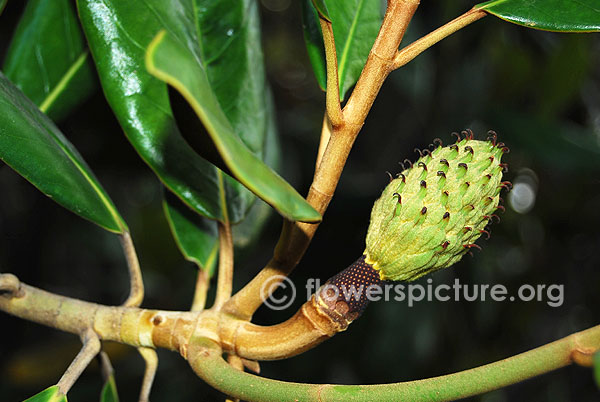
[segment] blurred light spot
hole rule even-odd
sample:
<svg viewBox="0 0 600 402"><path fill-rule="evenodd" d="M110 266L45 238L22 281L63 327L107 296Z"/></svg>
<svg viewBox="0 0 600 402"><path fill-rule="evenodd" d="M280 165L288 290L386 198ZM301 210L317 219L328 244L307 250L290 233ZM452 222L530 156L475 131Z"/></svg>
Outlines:
<svg viewBox="0 0 600 402"><path fill-rule="evenodd" d="M523 169L514 181L514 185L509 194L509 201L510 205L515 212L522 214L526 214L534 207L536 199L537 189L537 175L531 169Z"/></svg>
<svg viewBox="0 0 600 402"><path fill-rule="evenodd" d="M524 214L528 212L533 208L535 201L535 197L536 195L531 185L524 183L516 183L510 193L509 199L512 207L515 211L519 213Z"/></svg>
<svg viewBox="0 0 600 402"><path fill-rule="evenodd" d="M271 11L276 12L281 12L286 10L290 6L291 2L291 0L262 0L262 3L264 7Z"/></svg>

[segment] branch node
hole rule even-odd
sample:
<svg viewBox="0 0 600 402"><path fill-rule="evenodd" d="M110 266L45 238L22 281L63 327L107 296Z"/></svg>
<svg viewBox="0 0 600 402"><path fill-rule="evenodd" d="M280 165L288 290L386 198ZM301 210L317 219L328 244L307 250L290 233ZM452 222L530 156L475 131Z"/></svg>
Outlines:
<svg viewBox="0 0 600 402"><path fill-rule="evenodd" d="M597 349L591 348L584 348L580 347L572 350L570 357L573 362L578 365L585 367L593 367L593 356Z"/></svg>
<svg viewBox="0 0 600 402"><path fill-rule="evenodd" d="M25 293L21 286L19 279L13 274L8 273L6 274L0 274L0 296L11 298L19 298L25 296Z"/></svg>

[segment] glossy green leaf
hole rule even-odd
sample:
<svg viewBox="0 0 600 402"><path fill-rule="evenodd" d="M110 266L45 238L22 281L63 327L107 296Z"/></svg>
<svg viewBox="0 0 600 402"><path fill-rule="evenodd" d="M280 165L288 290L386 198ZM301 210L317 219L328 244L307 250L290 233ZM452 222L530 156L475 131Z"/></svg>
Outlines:
<svg viewBox="0 0 600 402"><path fill-rule="evenodd" d="M67 402L67 397L60 392L58 386L54 386L50 387L43 391L25 400L24 402Z"/></svg>
<svg viewBox="0 0 600 402"><path fill-rule="evenodd" d="M359 77L381 25L383 15L380 2L371 0L322 0L326 5L332 25L336 46L340 92L340 96L343 101L348 90L355 84ZM312 65L320 85L324 87L318 76L323 73L322 67L325 63L323 50L320 57L321 61L317 58L319 53L309 47L308 49ZM319 42L318 32L312 27L320 25L315 19L311 24L307 20L304 25L305 29L305 35L309 37L307 45L313 45ZM311 13L313 19L318 18L316 13ZM306 17L311 18L308 12Z"/></svg>
<svg viewBox="0 0 600 402"><path fill-rule="evenodd" d="M161 31L157 36L148 49L147 66L150 72L171 85L179 91L190 104L202 121L219 153L234 176L249 189L272 206L287 219L312 222L320 220L320 215L286 182L250 151L235 133L215 95L207 76L204 64L190 48L170 35L165 31Z"/></svg>
<svg viewBox="0 0 600 402"><path fill-rule="evenodd" d="M29 0L11 41L3 67L4 74L48 115L55 120L65 117L71 110L91 93L94 87L94 70L76 14L69 0Z"/></svg>
<svg viewBox="0 0 600 402"><path fill-rule="evenodd" d="M475 6L475 8L481 9L504 20L523 26L542 30L562 32L595 32L600 31L600 2L596 0L548 0L538 1L530 0L526 1L520 0L492 0Z"/></svg>
<svg viewBox="0 0 600 402"><path fill-rule="evenodd" d="M194 213L171 194L165 192L165 200L163 204L166 217L177 245L187 259L196 263L199 267L208 271L210 278L214 273L218 252L218 228L215 222L199 216ZM233 226L233 236L236 252L245 252L257 244L258 237L267 221L274 211L270 206L261 200L256 199L241 222ZM274 119L270 118L263 148L263 157L267 165L275 169L280 167L280 148L277 130ZM272 99L268 95L266 114L270 114L274 108Z"/></svg>
<svg viewBox="0 0 600 402"><path fill-rule="evenodd" d="M326 72L325 53L324 49L322 31L319 23L317 11L314 6L311 0L301 0L302 12L302 20L305 43L309 59L313 68L316 80L322 90L326 91Z"/></svg>
<svg viewBox="0 0 600 402"><path fill-rule="evenodd" d="M127 227L112 202L79 153L46 115L4 76L0 72L0 147L0 159L10 166L44 193L64 207L110 231L122 233Z"/></svg>
<svg viewBox="0 0 600 402"><path fill-rule="evenodd" d="M186 259L195 263L201 269L206 270L211 278L214 273L219 249L217 222L208 219L195 213L176 197L170 193L166 192L163 202L164 211L172 233L177 245Z"/></svg>
<svg viewBox="0 0 600 402"><path fill-rule="evenodd" d="M172 113L166 85L148 73L144 65L145 49L159 30L168 27L178 27L191 10L183 9L174 1L159 0L137 1L105 0L77 0L80 17L96 66L106 98L124 130L127 137L144 161L148 164L167 187L198 213L213 219L223 219L219 196L220 192L219 181L216 168L196 153L181 136Z"/></svg>
<svg viewBox="0 0 600 402"><path fill-rule="evenodd" d="M102 389L100 398L100 402L119 402L119 399L116 385L114 375L110 375L106 381Z"/></svg>
<svg viewBox="0 0 600 402"><path fill-rule="evenodd" d="M259 8L255 0L205 0L195 3L190 0L179 0L183 7L193 8L192 18L187 19L188 23L179 25L178 37L196 50L196 54L203 62L210 85L221 107L235 131L245 145L257 156L262 159L267 126L275 121L275 112L267 110L268 88L265 76L264 63L261 47ZM228 220L234 224L242 220L255 199L254 195L239 182L227 175L222 175L223 190L221 202L227 204ZM193 131L187 137L206 137ZM224 166L223 162L219 160L219 166Z"/></svg>
<svg viewBox="0 0 600 402"><path fill-rule="evenodd" d="M194 152L183 139L175 124L165 84L147 73L143 61L143 50L160 29L166 29L181 41L202 48L207 70L207 74L219 103L237 134L251 151L260 157L265 127L274 116L265 113L265 80L260 43L257 8L253 1L205 2L201 6L190 0L149 0L137 2L78 0L81 17L107 98L130 140L143 158L155 171L166 186L197 212L212 219L227 220L234 223L242 220L254 197L240 183L221 173Z"/></svg>

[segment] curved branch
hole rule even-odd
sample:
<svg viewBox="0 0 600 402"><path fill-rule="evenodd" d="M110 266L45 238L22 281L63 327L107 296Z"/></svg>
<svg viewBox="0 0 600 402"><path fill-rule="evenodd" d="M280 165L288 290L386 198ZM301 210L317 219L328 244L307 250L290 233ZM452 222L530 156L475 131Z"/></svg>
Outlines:
<svg viewBox="0 0 600 402"><path fill-rule="evenodd" d="M450 401L484 393L546 373L568 365L576 361L578 355L592 356L594 352L600 350L600 325L598 325L537 348L497 362L452 374L420 380L389 384L367 385L328 385L292 383L263 378L231 368L222 358L221 350L216 343L207 339L194 339L190 344L189 356L188 360L193 370L211 386L231 396L252 402L268 401L273 402L295 400L322 402L364 402L376 400L382 402L395 402L400 400L404 402L419 401L437 402Z"/></svg>
<svg viewBox="0 0 600 402"><path fill-rule="evenodd" d="M341 108L339 86L338 66L336 50L332 26L332 23L322 17L319 18L322 31L326 58L327 70L326 106L326 111L331 124L335 127L343 124L343 118Z"/></svg>
<svg viewBox="0 0 600 402"><path fill-rule="evenodd" d="M139 347L138 351L144 360L145 366L144 374L140 391L138 402L149 402L149 398L152 386L157 369L158 365L158 357L156 352L154 349L143 347Z"/></svg>
<svg viewBox="0 0 600 402"><path fill-rule="evenodd" d="M67 369L57 384L60 391L65 396L96 355L100 352L101 346L99 338L92 330L88 329L80 336L82 337L83 347Z"/></svg>
<svg viewBox="0 0 600 402"><path fill-rule="evenodd" d="M286 321L277 325L267 326L256 325L243 320L234 320L222 315L220 322L220 331L219 335L224 351L251 360L277 360L292 357L313 348L338 333L345 330L348 326L348 322L341 322L332 318L333 314L317 301L315 295L301 307L296 314Z"/></svg>
<svg viewBox="0 0 600 402"><path fill-rule="evenodd" d="M232 290L234 263L234 250L231 226L229 222L221 223L220 221L218 225L219 241L219 265L217 286L217 290L213 308L219 309L231 296Z"/></svg>
<svg viewBox="0 0 600 402"><path fill-rule="evenodd" d="M17 293L0 294L0 309L13 315L65 331L77 334L88 332L92 338L122 342L133 346L160 347L178 351L187 360L198 375L215 388L234 397L250 401L285 401L296 398L306 401L369 401L375 397L379 401L422 401L425 395L432 402L448 401L482 393L521 381L554 370L572 363L591 365L592 357L600 348L600 325L594 327L516 356L483 366L453 374L416 381L375 385L327 385L291 383L263 378L234 369L223 360L218 333L226 328L236 337L244 338L244 331L248 331L251 337L256 337L251 330L259 327L245 322L242 332L228 322L224 313L207 310L201 313L160 311L123 307L109 307L56 295L19 283ZM328 330L324 329L323 334L326 338ZM307 323L316 317L308 317Z"/></svg>
<svg viewBox="0 0 600 402"><path fill-rule="evenodd" d="M123 304L124 306L133 307L137 307L142 303L144 296L144 287L142 275L139 262L130 233L126 231L120 236L120 241L126 258L130 281L130 292L128 298Z"/></svg>

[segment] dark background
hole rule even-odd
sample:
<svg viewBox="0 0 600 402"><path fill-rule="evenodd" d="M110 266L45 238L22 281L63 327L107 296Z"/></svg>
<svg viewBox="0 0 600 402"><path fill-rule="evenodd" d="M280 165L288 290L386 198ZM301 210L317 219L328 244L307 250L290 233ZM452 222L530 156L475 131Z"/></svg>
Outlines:
<svg viewBox="0 0 600 402"><path fill-rule="evenodd" d="M508 199L501 223L493 225L491 240L478 240L484 251L432 276L433 284L452 283L456 277L466 284L505 284L514 295L521 284L564 284L564 305L550 308L545 297L541 302L422 302L410 308L405 302L376 302L345 332L301 356L282 361L261 363L264 377L301 382L363 384L403 381L446 374L502 359L598 324L600 316L600 233L600 34L558 34L530 30L487 17L433 47L387 80L357 141L334 198L308 253L292 277L301 298L283 313L261 308L254 321L267 325L288 318L305 299L304 283L312 277L325 280L361 256L371 205L388 181L386 171L399 172L398 160L415 159L414 147L425 148L436 136L451 142L450 132L471 128L483 139L488 129L495 129L512 150L503 160L511 164L507 179L521 183L536 196L528 211L517 212ZM13 272L25 282L53 292L107 304L119 304L127 296L127 273L117 238L56 205L7 167L0 167L0 272ZM128 143L99 90L60 126L96 173L129 224L143 268L146 291L145 307L186 310L192 301L195 267L182 258L172 239L162 212L160 184ZM291 0L262 0L263 42L268 75L276 100L284 166L280 172L305 194L312 175L325 98L315 83L304 48L298 5ZM80 347L77 337L1 314L0 400L19 401L55 383ZM600 396L589 369L573 366L475 398L469 401L598 401ZM206 386L177 354L159 350L159 369L152 393L153 401L223 401L222 395ZM136 401L144 367L134 348L107 343L122 401ZM273 215L256 245L237 253L235 290L248 281L268 260L280 229L280 219ZM406 44L469 9L472 1L423 2L405 38ZM98 401L101 379L97 365L92 365L69 393L70 401ZM0 55L2 59L23 6L12 0L0 18Z"/></svg>

